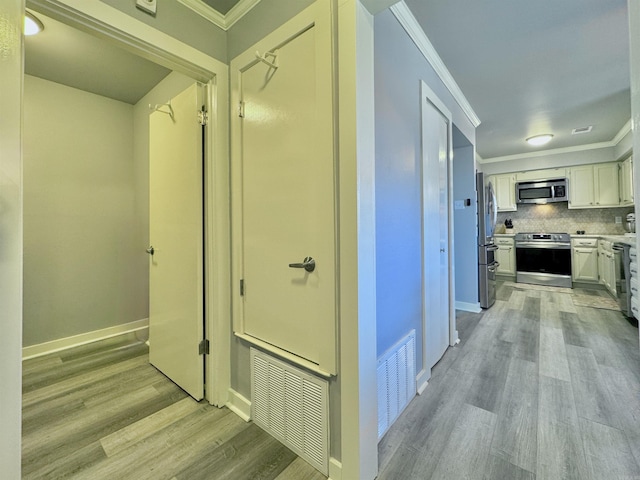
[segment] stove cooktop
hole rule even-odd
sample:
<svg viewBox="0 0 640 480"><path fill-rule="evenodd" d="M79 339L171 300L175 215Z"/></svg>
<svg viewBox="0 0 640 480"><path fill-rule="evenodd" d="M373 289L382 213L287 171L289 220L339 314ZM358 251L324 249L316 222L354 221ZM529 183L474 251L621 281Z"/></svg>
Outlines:
<svg viewBox="0 0 640 480"><path fill-rule="evenodd" d="M570 243L570 235L567 233L539 233L541 232L533 233L534 232L528 233L524 232L522 233L518 233L514 236L516 241L530 241L541 242L563 242Z"/></svg>

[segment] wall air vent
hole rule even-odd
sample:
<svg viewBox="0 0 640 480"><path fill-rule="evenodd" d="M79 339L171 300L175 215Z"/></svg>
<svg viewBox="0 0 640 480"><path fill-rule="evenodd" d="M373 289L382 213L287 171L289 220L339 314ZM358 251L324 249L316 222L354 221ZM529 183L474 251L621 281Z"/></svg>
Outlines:
<svg viewBox="0 0 640 480"><path fill-rule="evenodd" d="M591 126L582 127L573 129L572 131L572 135L575 135L589 133L592 131L593 127L593 126L589 125Z"/></svg>

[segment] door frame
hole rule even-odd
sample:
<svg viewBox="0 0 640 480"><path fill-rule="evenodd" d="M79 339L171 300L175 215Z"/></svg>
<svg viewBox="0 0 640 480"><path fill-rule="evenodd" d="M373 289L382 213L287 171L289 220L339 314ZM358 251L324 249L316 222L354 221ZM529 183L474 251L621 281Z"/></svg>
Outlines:
<svg viewBox="0 0 640 480"><path fill-rule="evenodd" d="M228 315L230 308L230 279L229 204L228 91L228 66L212 57L102 2L88 2L84 0L27 0L27 7L32 8L68 25L101 38L113 44L170 69L177 71L207 85L207 106L209 119L206 132L205 159L205 210L204 214L206 243L204 247L205 263L205 337L209 339L211 354L206 357L205 366L206 399L213 405L222 406L228 402L230 382L230 325Z"/></svg>
<svg viewBox="0 0 640 480"><path fill-rule="evenodd" d="M453 145L452 141L453 133L453 118L451 112L430 87L425 82L421 80L420 89L421 129L421 137L424 137L423 130L425 123L425 103L430 102L448 121L447 136L447 206L446 210L447 220L447 254L448 280L447 284L448 294L448 340L449 346L453 346L459 342L458 333L456 329L455 306L455 276L453 252L454 248L453 213ZM427 306L424 302L426 287L424 264L424 225L422 225L422 255L423 259L422 274L422 360L421 369L417 375L416 380L417 393L421 394L426 387L431 375L431 369L427 364L426 349L427 345L426 324ZM421 202L421 223L424 223L424 202ZM424 176L421 178L421 192L425 191ZM424 169L424 153L421 152L421 169Z"/></svg>

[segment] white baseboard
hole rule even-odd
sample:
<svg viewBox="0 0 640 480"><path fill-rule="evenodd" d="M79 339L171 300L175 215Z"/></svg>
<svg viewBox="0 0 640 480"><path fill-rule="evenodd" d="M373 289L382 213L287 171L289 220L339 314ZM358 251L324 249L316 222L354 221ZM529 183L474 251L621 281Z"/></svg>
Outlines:
<svg viewBox="0 0 640 480"><path fill-rule="evenodd" d="M421 370L416 377L416 390L418 395L422 394L426 388L428 384L428 380L430 379L431 375L431 370L430 369L426 370Z"/></svg>
<svg viewBox="0 0 640 480"><path fill-rule="evenodd" d="M25 360L64 350L78 346L94 342L129 333L135 333L142 336L137 338L144 338L148 330L148 318L103 329L63 338L31 346L23 347L22 352L22 359Z"/></svg>
<svg viewBox="0 0 640 480"><path fill-rule="evenodd" d="M341 462L332 457L329 460L329 480L342 480L342 466Z"/></svg>
<svg viewBox="0 0 640 480"><path fill-rule="evenodd" d="M479 303L475 303L463 302L456 301L455 306L456 310L460 310L469 312L474 313L480 313L482 310Z"/></svg>
<svg viewBox="0 0 640 480"><path fill-rule="evenodd" d="M245 421L247 422L251 420L251 402L245 397L234 390L230 388L229 391L229 399L226 405L229 409Z"/></svg>

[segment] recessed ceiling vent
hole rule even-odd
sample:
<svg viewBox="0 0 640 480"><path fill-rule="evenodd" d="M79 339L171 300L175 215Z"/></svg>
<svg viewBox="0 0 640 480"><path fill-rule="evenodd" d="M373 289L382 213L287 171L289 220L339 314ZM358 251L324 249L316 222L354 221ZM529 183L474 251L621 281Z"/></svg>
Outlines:
<svg viewBox="0 0 640 480"><path fill-rule="evenodd" d="M593 126L589 125L591 126L582 127L573 129L572 131L572 135L575 135L589 133L592 131L593 127Z"/></svg>

